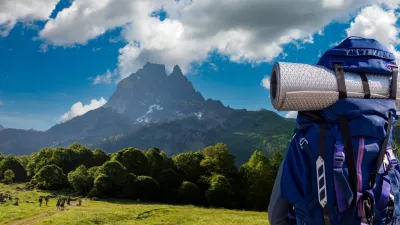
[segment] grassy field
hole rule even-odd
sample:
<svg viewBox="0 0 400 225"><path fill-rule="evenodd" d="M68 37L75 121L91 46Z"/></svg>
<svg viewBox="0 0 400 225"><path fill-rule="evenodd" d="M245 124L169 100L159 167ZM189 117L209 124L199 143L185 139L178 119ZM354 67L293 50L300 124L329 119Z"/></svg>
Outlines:
<svg viewBox="0 0 400 225"><path fill-rule="evenodd" d="M119 200L101 201L84 200L82 206L76 206L74 201L71 207L61 212L55 209L56 199L50 199L48 207L44 206L40 207L38 201L39 196L50 194L36 191L23 191L15 189L20 185L7 186L0 183L0 193L10 192L13 198L19 197L19 206L15 206L11 203L15 201L0 204L0 225L6 224L15 225L21 224L26 225L32 224L61 225L83 224L87 225L94 224L125 225L135 224L164 225L180 224L195 225L214 225L237 224L245 225L268 224L266 213L217 209L211 209L192 206L176 206L161 204L153 204L139 203L132 201L123 201Z"/></svg>

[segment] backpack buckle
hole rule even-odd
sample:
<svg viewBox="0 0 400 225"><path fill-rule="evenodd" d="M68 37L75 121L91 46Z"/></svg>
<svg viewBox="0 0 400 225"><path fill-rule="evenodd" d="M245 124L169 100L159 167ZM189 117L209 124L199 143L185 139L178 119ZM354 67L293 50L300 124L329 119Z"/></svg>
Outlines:
<svg viewBox="0 0 400 225"><path fill-rule="evenodd" d="M303 149L303 146L305 143L308 144L308 142L305 138L301 138L299 142L301 149Z"/></svg>
<svg viewBox="0 0 400 225"><path fill-rule="evenodd" d="M390 195L387 209L389 210L387 212L385 224L388 225L392 221L394 212L394 204L393 195Z"/></svg>
<svg viewBox="0 0 400 225"><path fill-rule="evenodd" d="M374 203L374 199L369 196L369 194L364 193L362 199L362 207L361 222L366 224L370 224L372 225L374 222L374 209L373 211Z"/></svg>

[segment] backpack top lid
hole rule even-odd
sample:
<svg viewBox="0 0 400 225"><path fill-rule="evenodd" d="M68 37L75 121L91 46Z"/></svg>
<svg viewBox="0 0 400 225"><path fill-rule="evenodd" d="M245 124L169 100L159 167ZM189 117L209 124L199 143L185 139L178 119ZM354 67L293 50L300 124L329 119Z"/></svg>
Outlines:
<svg viewBox="0 0 400 225"><path fill-rule="evenodd" d="M392 53L384 46L379 42L374 39L363 38L359 37L349 37L340 43L340 44L325 52L318 62L317 65L323 66L332 70L334 69L334 63L342 63L344 71L353 72L376 73L381 74L392 75L392 67L397 67L394 54Z"/></svg>

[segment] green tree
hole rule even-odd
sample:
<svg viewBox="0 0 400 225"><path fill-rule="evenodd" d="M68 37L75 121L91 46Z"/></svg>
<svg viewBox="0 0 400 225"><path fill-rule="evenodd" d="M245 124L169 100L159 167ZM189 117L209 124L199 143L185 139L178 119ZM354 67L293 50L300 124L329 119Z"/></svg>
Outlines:
<svg viewBox="0 0 400 225"><path fill-rule="evenodd" d="M25 169L22 165L20 161L16 156L12 155L7 155L0 163L0 174L1 178L4 178L4 172L7 170L11 170L14 172L15 176L14 181L17 182L23 182L27 181L27 175Z"/></svg>
<svg viewBox="0 0 400 225"><path fill-rule="evenodd" d="M93 152L93 166L100 166L104 164L106 162L110 160L109 154L108 156L102 149L95 149Z"/></svg>
<svg viewBox="0 0 400 225"><path fill-rule="evenodd" d="M209 189L206 192L206 197L209 202L212 206L219 207L223 207L228 208L232 206L232 197L231 186L227 178L222 175L216 174L214 174L211 178L210 185Z"/></svg>
<svg viewBox="0 0 400 225"><path fill-rule="evenodd" d="M156 180L151 177L147 176L138 176L136 180L137 196L139 198L143 201L155 201L158 199L159 195L160 188L159 184Z"/></svg>
<svg viewBox="0 0 400 225"><path fill-rule="evenodd" d="M185 176L186 180L193 182L197 182L201 175L203 175L204 171L203 166L202 168L200 164L204 157L203 153L200 151L196 152L188 152L179 154L173 157L172 160L174 164L178 171L179 172Z"/></svg>
<svg viewBox="0 0 400 225"><path fill-rule="evenodd" d="M118 184L123 183L125 178L126 173L127 175L127 170L120 162L116 161L108 161L98 168L95 174L95 177L99 176L96 174L104 174L110 177L113 181L113 183Z"/></svg>
<svg viewBox="0 0 400 225"><path fill-rule="evenodd" d="M129 172L134 174L137 175L148 175L149 173L150 168L149 163L147 158L143 153L143 152L138 149L134 148L127 148L117 152L114 156L113 154L112 160L115 160L119 162L125 167L126 167Z"/></svg>
<svg viewBox="0 0 400 225"><path fill-rule="evenodd" d="M269 160L266 158L262 152L255 151L247 163L244 164L240 169L240 173L242 177L246 184L246 188L245 193L247 204L250 207L255 210L263 210L267 209L268 204L273 184L271 181L271 176L269 174L271 168Z"/></svg>
<svg viewBox="0 0 400 225"><path fill-rule="evenodd" d="M4 181L7 183L11 183L15 177L15 175L13 171L9 169L5 171L4 174Z"/></svg>
<svg viewBox="0 0 400 225"><path fill-rule="evenodd" d="M43 148L37 153L32 153L29 160L27 167L27 173L28 177L32 177L42 168L47 165L52 165L50 164L59 165L61 164L53 158L53 154L55 150L51 148Z"/></svg>
<svg viewBox="0 0 400 225"><path fill-rule="evenodd" d="M68 180L72 187L80 194L86 194L92 189L93 185L93 176L90 176L87 169L84 165L82 165L78 167L77 166L76 170L72 171L68 174Z"/></svg>
<svg viewBox="0 0 400 225"><path fill-rule="evenodd" d="M31 181L34 186L41 189L53 190L57 190L63 188L67 184L67 179L64 173L60 167L56 165L47 165L40 169L39 171L33 178Z"/></svg>
<svg viewBox="0 0 400 225"><path fill-rule="evenodd" d="M117 197L121 197L125 195L132 197L132 195L127 187L134 183L135 178L134 174L130 175L127 170L120 162L111 160L105 163L101 166L95 171L91 171L90 173L94 173L95 178L93 191L91 192L91 196L95 195L100 196Z"/></svg>
<svg viewBox="0 0 400 225"><path fill-rule="evenodd" d="M103 196L115 197L116 194L114 189L114 185L111 177L110 177L105 174L99 174L96 178L94 182L94 186L92 190L90 191L89 196L92 197L105 197Z"/></svg>
<svg viewBox="0 0 400 225"><path fill-rule="evenodd" d="M183 181L179 189L179 199L181 203L186 204L195 204L195 205L200 203L202 199L201 191L199 187L194 183L189 181Z"/></svg>
<svg viewBox="0 0 400 225"><path fill-rule="evenodd" d="M184 177L171 168L161 170L156 178L156 179L159 184L161 192L161 199L165 202L173 203L177 202L179 194L179 189L184 179Z"/></svg>
<svg viewBox="0 0 400 225"><path fill-rule="evenodd" d="M157 176L157 175L161 170L166 169L170 166L169 165L168 158L163 157L163 155L161 155L160 150L156 148L152 148L145 152L145 154L148 160L148 162L150 169L150 175L153 177Z"/></svg>
<svg viewBox="0 0 400 225"><path fill-rule="evenodd" d="M21 163L21 165L25 168L27 168L28 162L29 164L29 158L31 157L24 155L20 156L17 157Z"/></svg>
<svg viewBox="0 0 400 225"><path fill-rule="evenodd" d="M200 165L205 168L207 173L209 174L216 173L224 175L228 175L233 172L237 171L235 164L235 158L233 155L229 154L228 149L226 145L222 143L218 143L214 146L209 146L205 148L204 147L203 153L204 151L204 159L202 160Z"/></svg>

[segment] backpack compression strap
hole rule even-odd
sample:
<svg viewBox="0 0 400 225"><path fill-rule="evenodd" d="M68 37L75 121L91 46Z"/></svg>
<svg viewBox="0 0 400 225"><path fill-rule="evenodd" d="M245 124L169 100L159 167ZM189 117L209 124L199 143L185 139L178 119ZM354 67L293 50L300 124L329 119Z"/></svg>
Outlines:
<svg viewBox="0 0 400 225"><path fill-rule="evenodd" d="M334 65L336 78L337 82L339 95L339 99L347 98L347 94L345 82L344 76L344 72L343 67L341 63L335 63Z"/></svg>
<svg viewBox="0 0 400 225"><path fill-rule="evenodd" d="M391 115L388 121L388 124L386 130L386 135L381 147L379 155L377 159L375 170L371 175L370 180L370 187L373 188L375 184L376 180L376 177L378 173L382 163L384 159L385 154L387 149L389 139L392 126L393 122L393 115Z"/></svg>
<svg viewBox="0 0 400 225"><path fill-rule="evenodd" d="M334 63L335 73L338 86L339 98L340 99L347 98L347 94L345 82L344 73L343 67L341 63ZM360 75L362 82L364 94L364 98L368 99L371 97L371 93L368 81L368 79L365 73L361 73ZM391 96L396 96L397 85L397 72L396 73L394 72L395 68L393 68L393 74L392 83L392 87L396 87L396 88L392 88Z"/></svg>

